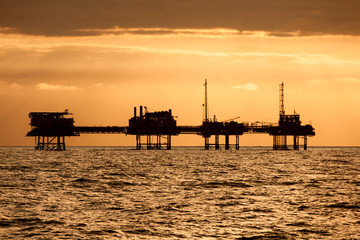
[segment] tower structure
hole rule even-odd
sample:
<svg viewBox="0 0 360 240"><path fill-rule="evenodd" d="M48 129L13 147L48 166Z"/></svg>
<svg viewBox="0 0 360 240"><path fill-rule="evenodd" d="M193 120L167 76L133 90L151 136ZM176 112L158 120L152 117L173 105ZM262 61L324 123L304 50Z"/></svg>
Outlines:
<svg viewBox="0 0 360 240"><path fill-rule="evenodd" d="M284 84L283 81L280 85L279 92L279 108L280 116L283 115L285 115L284 100Z"/></svg>
<svg viewBox="0 0 360 240"><path fill-rule="evenodd" d="M282 82L279 87L279 125L281 125L280 121L282 123L285 116L284 97L284 83ZM277 135L279 136L274 136L273 143L274 149L283 149L281 150L287 149L287 136L285 135Z"/></svg>
<svg viewBox="0 0 360 240"><path fill-rule="evenodd" d="M209 113L208 106L207 91L207 79L205 79L205 85L204 83L205 91L204 107L204 117L203 121L205 122L209 122Z"/></svg>
<svg viewBox="0 0 360 240"><path fill-rule="evenodd" d="M208 107L207 90L207 79L205 79L205 85L204 83L205 91L204 108L204 112L203 127L204 125L209 123L209 116ZM209 146L209 138L211 138L207 136L204 138L205 142L205 149L209 150L207 149L211 148Z"/></svg>

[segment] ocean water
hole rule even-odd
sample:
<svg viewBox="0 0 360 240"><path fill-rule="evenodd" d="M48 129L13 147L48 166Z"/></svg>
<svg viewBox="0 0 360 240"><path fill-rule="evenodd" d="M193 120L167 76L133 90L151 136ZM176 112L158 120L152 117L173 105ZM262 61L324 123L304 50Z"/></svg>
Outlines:
<svg viewBox="0 0 360 240"><path fill-rule="evenodd" d="M36 151L29 147L0 147L0 239L360 239L360 148L311 148L307 151L274 151L270 148L242 148L238 151L213 150L207 151L200 148L176 148L170 151L146 150L137 151L130 148L102 147L73 147L64 152Z"/></svg>

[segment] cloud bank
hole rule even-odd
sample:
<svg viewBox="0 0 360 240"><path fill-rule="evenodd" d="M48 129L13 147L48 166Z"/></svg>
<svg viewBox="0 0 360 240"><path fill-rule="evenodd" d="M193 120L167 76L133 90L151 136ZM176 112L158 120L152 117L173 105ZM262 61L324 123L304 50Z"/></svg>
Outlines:
<svg viewBox="0 0 360 240"><path fill-rule="evenodd" d="M252 83L249 83L245 84L232 87L235 89L242 89L251 91L255 91L258 90L259 87L256 84Z"/></svg>
<svg viewBox="0 0 360 240"><path fill-rule="evenodd" d="M52 36L86 36L106 34L106 29L166 29L157 31L136 30L112 31L112 34L120 34L128 32L138 34L162 34L175 29L236 29L240 34L247 31L263 31L275 36L285 37L303 35L321 35L325 34L344 35L360 35L360 2L356 0L314 0L310 1L296 0L196 0L189 1L169 0L53 0L2 0L0 4L0 32Z"/></svg>
<svg viewBox="0 0 360 240"><path fill-rule="evenodd" d="M41 90L77 90L78 88L74 86L58 85L51 84L45 83L39 83L38 85L37 83L37 88Z"/></svg>

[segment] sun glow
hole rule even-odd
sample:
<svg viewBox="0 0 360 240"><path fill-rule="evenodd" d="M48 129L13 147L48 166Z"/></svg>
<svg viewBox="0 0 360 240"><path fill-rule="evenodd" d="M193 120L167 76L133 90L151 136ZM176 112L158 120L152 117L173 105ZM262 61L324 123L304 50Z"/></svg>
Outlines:
<svg viewBox="0 0 360 240"><path fill-rule="evenodd" d="M178 124L186 125L197 124L201 121L203 97L202 82L206 77L209 81L209 99L211 112L221 119L229 119L236 115L241 115L241 121L278 121L278 83L284 81L286 85L286 106L296 109L301 115L304 122L312 121L318 135L311 140L313 145L334 145L327 130L336 125L350 126L356 124L355 120L360 118L359 113L353 111L354 106L359 106L360 74L356 70L360 63L360 49L356 47L359 41L359 37L331 36L296 36L290 37L270 36L262 32L255 33L241 32L229 29L170 29L156 28L150 29L136 28L130 29L116 28L117 34L112 33L113 29L95 36L71 37L24 36L17 34L7 34L0 37L0 59L2 63L0 67L1 85L0 96L2 117L11 114L18 119L10 123L21 135L28 130L28 119L24 118L29 111L61 111L66 108L75 113L75 122L84 125L126 125L133 106L144 105L156 110L171 109L179 116ZM359 145L356 129L354 134L348 134L343 131L339 132L336 145ZM173 142L179 145L187 144L202 145L201 140L195 136L190 139L179 138ZM7 144L8 139L2 138L0 144L6 145L31 144L29 139L21 138ZM83 145L96 145L96 138L78 138L72 143ZM120 137L120 145L133 144L125 137ZM261 138L259 145L270 145L272 141ZM0 119L1 127L9 124L4 117ZM114 145L110 137L108 143L105 139L103 145ZM3 127L2 131L5 135L10 133L8 129Z"/></svg>

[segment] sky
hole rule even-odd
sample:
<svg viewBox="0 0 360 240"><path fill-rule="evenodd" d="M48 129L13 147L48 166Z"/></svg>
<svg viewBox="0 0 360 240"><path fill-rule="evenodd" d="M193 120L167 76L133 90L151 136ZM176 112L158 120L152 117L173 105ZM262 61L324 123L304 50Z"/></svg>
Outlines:
<svg viewBox="0 0 360 240"><path fill-rule="evenodd" d="M72 113L77 126L126 126L133 113L133 107L143 105L151 111L173 110L178 125L200 125L203 117L204 81L208 80L208 99L210 116L215 115L219 121L240 117L237 122L277 122L279 117L279 83L285 82L285 109L287 114L298 113L303 124L312 124L317 134L307 142L312 146L360 146L360 14L360 2L356 0L220 0L22 0L1 0L0 5L0 146L32 146L35 139L24 137L30 129L28 113L36 111L63 111L67 108ZM135 146L135 137L122 135L82 135L67 139L67 145L86 146ZM267 135L247 135L240 138L240 145L271 146L272 138ZM179 136L173 138L173 145L203 145L203 139L199 136Z"/></svg>

